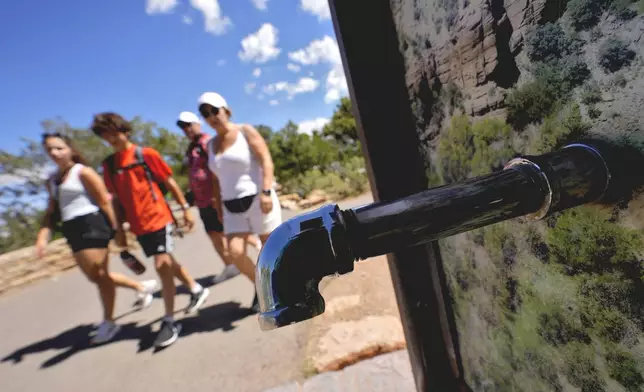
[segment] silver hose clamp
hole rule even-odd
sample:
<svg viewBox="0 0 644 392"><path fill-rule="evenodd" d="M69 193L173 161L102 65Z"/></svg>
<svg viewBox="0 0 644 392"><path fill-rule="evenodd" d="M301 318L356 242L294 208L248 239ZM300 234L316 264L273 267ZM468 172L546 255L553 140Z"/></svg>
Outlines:
<svg viewBox="0 0 644 392"><path fill-rule="evenodd" d="M510 161L504 166L504 170L509 169L516 166L527 165L531 166L537 169L539 175L547 187L547 193L541 206L538 210L532 213L528 214L523 217L528 220L535 221L540 220L546 217L549 211L552 204L553 195L553 191L550 182L548 178L540 167L535 163L527 159L523 158L515 158Z"/></svg>

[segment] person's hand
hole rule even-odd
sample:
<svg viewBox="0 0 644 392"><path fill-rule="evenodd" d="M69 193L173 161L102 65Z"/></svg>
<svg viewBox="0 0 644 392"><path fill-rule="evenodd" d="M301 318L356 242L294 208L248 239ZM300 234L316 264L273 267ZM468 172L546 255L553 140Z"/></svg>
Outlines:
<svg viewBox="0 0 644 392"><path fill-rule="evenodd" d="M44 257L46 252L46 247L47 243L48 242L40 240L42 241L37 241L36 246L35 244L36 252L37 256L40 258Z"/></svg>
<svg viewBox="0 0 644 392"><path fill-rule="evenodd" d="M184 210L184 225L188 230L192 230L195 224L195 222L191 212L189 209L185 209L187 210Z"/></svg>
<svg viewBox="0 0 644 392"><path fill-rule="evenodd" d="M123 229L117 229L115 235L114 240L116 245L119 247L123 248L127 248L127 240L125 232Z"/></svg>
<svg viewBox="0 0 644 392"><path fill-rule="evenodd" d="M262 194L260 198L260 205L261 209L264 214L267 214L271 212L273 207L273 202L272 197L268 195Z"/></svg>

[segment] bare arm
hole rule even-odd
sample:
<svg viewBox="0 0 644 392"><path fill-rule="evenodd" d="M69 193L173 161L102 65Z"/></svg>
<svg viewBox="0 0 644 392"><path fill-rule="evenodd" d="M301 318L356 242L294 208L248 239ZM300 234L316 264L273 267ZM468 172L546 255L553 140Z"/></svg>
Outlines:
<svg viewBox="0 0 644 392"><path fill-rule="evenodd" d="M164 182L165 187L170 191L174 198L182 207L188 204L183 193L176 181L172 176L169 176Z"/></svg>
<svg viewBox="0 0 644 392"><path fill-rule="evenodd" d="M101 178L95 170L89 167L84 167L80 173L80 178L86 190L99 207L106 215L113 229L118 230L122 227L120 221L118 220L110 198L110 194Z"/></svg>
<svg viewBox="0 0 644 392"><path fill-rule="evenodd" d="M51 237L53 223L52 216L58 206L51 194L51 190L48 183L46 186L49 194L49 198L47 208L44 214L42 221L41 226L37 234L36 245L36 250L41 258L44 254L44 249Z"/></svg>
<svg viewBox="0 0 644 392"><path fill-rule="evenodd" d="M251 125L242 125L242 130L248 141L249 145L259 162L263 172L263 190L270 189L273 187L274 179L274 166L272 158L266 142L259 132Z"/></svg>

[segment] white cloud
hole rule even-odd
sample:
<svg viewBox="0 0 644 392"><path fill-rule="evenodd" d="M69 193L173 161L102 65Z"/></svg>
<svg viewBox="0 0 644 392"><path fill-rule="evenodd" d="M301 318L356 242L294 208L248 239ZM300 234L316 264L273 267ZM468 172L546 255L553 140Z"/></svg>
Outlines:
<svg viewBox="0 0 644 392"><path fill-rule="evenodd" d="M276 58L280 54L281 49L276 47L278 40L278 29L268 23L266 23L261 26L257 32L249 35L241 41L242 50L238 54L239 58L245 62L253 61L260 64Z"/></svg>
<svg viewBox="0 0 644 392"><path fill-rule="evenodd" d="M244 91L249 95L253 94L254 91L257 85L255 84L257 83L246 83L244 87Z"/></svg>
<svg viewBox="0 0 644 392"><path fill-rule="evenodd" d="M341 64L341 55L337 43L332 37L325 35L321 40L312 40L306 48L298 50L294 52L289 52L288 57L293 61L305 65L312 65L322 63L337 64Z"/></svg>
<svg viewBox="0 0 644 392"><path fill-rule="evenodd" d="M182 18L183 23L188 25L192 24L193 21L191 17L187 15L184 15Z"/></svg>
<svg viewBox="0 0 644 392"><path fill-rule="evenodd" d="M298 132L307 134L311 135L315 131L321 131L326 124L330 121L328 118L322 118L321 117L314 119L301 122L298 125Z"/></svg>
<svg viewBox="0 0 644 392"><path fill-rule="evenodd" d="M279 103L279 101L274 99L269 101L269 105L273 106L277 106Z"/></svg>
<svg viewBox="0 0 644 392"><path fill-rule="evenodd" d="M221 59L217 61L216 65L222 67L220 66L224 66L226 64L226 60L225 59Z"/></svg>
<svg viewBox="0 0 644 392"><path fill-rule="evenodd" d="M308 93L315 91L319 86L319 81L308 77L304 77L299 79L297 83L289 83L283 81L267 85L263 88L263 92L268 95L273 95L279 92L287 92L287 99L292 100L294 96L299 94Z"/></svg>
<svg viewBox="0 0 644 392"><path fill-rule="evenodd" d="M331 18L330 10L328 0L300 0L300 7L305 11L317 16L319 21Z"/></svg>
<svg viewBox="0 0 644 392"><path fill-rule="evenodd" d="M263 11L267 10L267 4L269 0L251 0L251 1L256 8Z"/></svg>
<svg viewBox="0 0 644 392"><path fill-rule="evenodd" d="M329 36L325 36L321 39L312 41L307 47L288 54L288 57L293 61L305 65L314 65L322 63L330 65L330 69L326 79L326 86L325 103L332 103L348 92L348 87L342 64L340 52L336 41Z"/></svg>
<svg viewBox="0 0 644 392"><path fill-rule="evenodd" d="M221 35L226 33L232 25L231 19L223 15L218 0L190 0L192 7L198 10L203 14L204 18L205 29L206 31L215 35Z"/></svg>
<svg viewBox="0 0 644 392"><path fill-rule="evenodd" d="M300 71L301 70L301 66L292 63L288 63L287 65L287 69L291 71L296 73Z"/></svg>
<svg viewBox="0 0 644 392"><path fill-rule="evenodd" d="M168 13L172 11L178 4L178 0L147 0L146 5L146 13L150 15L160 13Z"/></svg>
<svg viewBox="0 0 644 392"><path fill-rule="evenodd" d="M262 72L260 68L255 68L253 71L252 75L256 78L259 78L257 77L261 76L261 74Z"/></svg>

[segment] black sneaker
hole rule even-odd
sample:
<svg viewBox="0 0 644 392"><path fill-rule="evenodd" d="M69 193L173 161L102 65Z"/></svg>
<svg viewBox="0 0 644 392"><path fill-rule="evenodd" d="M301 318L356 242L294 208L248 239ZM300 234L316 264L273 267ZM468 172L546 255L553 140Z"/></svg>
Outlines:
<svg viewBox="0 0 644 392"><path fill-rule="evenodd" d="M210 292L208 288L203 288L200 292L195 294L191 293L190 301L189 304L185 310L185 314L195 313L203 304L205 300L208 296Z"/></svg>
<svg viewBox="0 0 644 392"><path fill-rule="evenodd" d="M260 311L260 310L257 293L256 293L252 304L251 309L254 313L259 313Z"/></svg>
<svg viewBox="0 0 644 392"><path fill-rule="evenodd" d="M174 343L177 339L181 330L181 324L164 320L161 325L161 326L154 343L155 347L160 348L166 347Z"/></svg>

